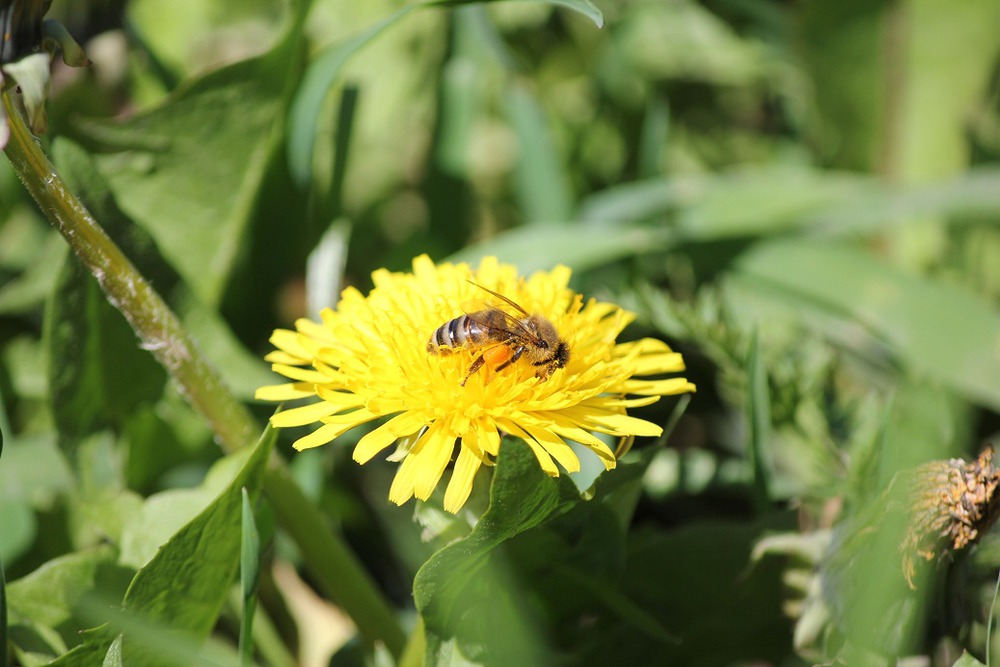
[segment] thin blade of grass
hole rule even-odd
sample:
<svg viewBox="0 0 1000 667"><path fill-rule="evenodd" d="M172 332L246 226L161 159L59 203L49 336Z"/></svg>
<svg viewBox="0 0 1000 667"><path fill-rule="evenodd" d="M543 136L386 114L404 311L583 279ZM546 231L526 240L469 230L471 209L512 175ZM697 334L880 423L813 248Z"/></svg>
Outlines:
<svg viewBox="0 0 1000 667"><path fill-rule="evenodd" d="M759 348L759 332L755 329L752 336L750 349L746 362L746 374L748 382L748 419L750 428L748 450L753 473L753 498L758 511L764 510L769 504L767 461L767 452L771 431L770 400L767 378Z"/></svg>
<svg viewBox="0 0 1000 667"><path fill-rule="evenodd" d="M256 605L256 597L260 576L260 538L247 489L243 487L242 493L241 575L242 620L239 641L239 649L241 666L246 667L253 665L253 621Z"/></svg>

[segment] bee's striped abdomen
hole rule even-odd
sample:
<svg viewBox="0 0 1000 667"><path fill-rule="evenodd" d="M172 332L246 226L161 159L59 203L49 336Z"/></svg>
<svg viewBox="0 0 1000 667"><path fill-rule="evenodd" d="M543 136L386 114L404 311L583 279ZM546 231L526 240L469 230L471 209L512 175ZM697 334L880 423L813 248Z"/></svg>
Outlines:
<svg viewBox="0 0 1000 667"><path fill-rule="evenodd" d="M427 346L429 352L439 353L441 348L450 349L462 347L471 343L478 343L487 335L478 322L466 315L462 315L440 326L433 334Z"/></svg>

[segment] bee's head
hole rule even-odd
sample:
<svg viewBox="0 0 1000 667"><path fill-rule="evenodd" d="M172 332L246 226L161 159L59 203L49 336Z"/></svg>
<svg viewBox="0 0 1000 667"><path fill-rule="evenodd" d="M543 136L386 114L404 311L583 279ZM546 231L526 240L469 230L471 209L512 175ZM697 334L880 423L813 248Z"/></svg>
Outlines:
<svg viewBox="0 0 1000 667"><path fill-rule="evenodd" d="M563 341L560 340L553 356L551 364L554 368L564 368L568 362L570 357L570 353L568 345Z"/></svg>

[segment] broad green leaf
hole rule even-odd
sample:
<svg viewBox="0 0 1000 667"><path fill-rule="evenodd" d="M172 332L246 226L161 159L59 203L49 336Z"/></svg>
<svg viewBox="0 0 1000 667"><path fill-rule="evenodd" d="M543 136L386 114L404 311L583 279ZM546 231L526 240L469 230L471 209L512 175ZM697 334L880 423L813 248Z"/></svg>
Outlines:
<svg viewBox="0 0 1000 667"><path fill-rule="evenodd" d="M54 288L66 251L65 241L56 234L51 234L41 249L33 255L33 260L19 276L0 285L0 314L11 315L33 311L47 298ZM15 238L9 241L12 245L18 245L23 241ZM8 243L7 239L0 238L0 243Z"/></svg>
<svg viewBox="0 0 1000 667"><path fill-rule="evenodd" d="M38 523L30 505L25 500L9 500L0 498L0 561L11 563L29 550L38 532Z"/></svg>
<svg viewBox="0 0 1000 667"><path fill-rule="evenodd" d="M500 664L541 664L544 654L537 632L526 619L527 608L517 592L517 585L502 547L505 542L539 525L567 508L574 498L580 500L570 480L560 482L546 476L528 447L519 441L510 439L504 441L491 490L490 506L470 535L438 552L427 561L417 574L414 584L414 600L423 620L428 638L435 637L435 642L428 642L428 649L449 638L456 637L470 659L479 659L475 652L485 652Z"/></svg>
<svg viewBox="0 0 1000 667"><path fill-rule="evenodd" d="M253 508L247 491L245 487L241 491L242 508L240 576L241 586L242 616L239 640L239 648L242 665L249 667L253 664L253 622L256 605L256 596L260 578L261 563L260 552L260 537L254 517Z"/></svg>
<svg viewBox="0 0 1000 667"><path fill-rule="evenodd" d="M86 597L100 590L98 582L107 576L102 570L113 567L115 562L115 551L106 545L61 556L45 563L29 574L8 584L8 592L10 619L12 625L40 625L53 628L65 625L78 614L79 607Z"/></svg>
<svg viewBox="0 0 1000 667"><path fill-rule="evenodd" d="M282 50L267 56L237 63L189 83L158 108L122 122L91 121L81 124L88 133L103 143L107 152L96 157L99 170L110 184L120 208L152 236L163 255L204 303L217 306L240 251L241 240L254 213L255 200L283 120L283 92L294 67Z"/></svg>
<svg viewBox="0 0 1000 667"><path fill-rule="evenodd" d="M0 501L8 501L12 502L29 501L36 507L43 508L51 506L57 496L69 492L74 484L72 473L62 451L57 447L55 433L44 433L28 436L22 435L8 442L0 470Z"/></svg>
<svg viewBox="0 0 1000 667"><path fill-rule="evenodd" d="M236 476L210 505L171 537L133 579L123 599L123 618L136 621L131 634L126 627L123 648L126 663L149 664L170 664L168 635L179 639L178 656L187 656L190 642L203 640L213 628L239 566L240 542L241 488L246 487L256 495L275 439L275 432L268 429ZM109 631L88 634L82 643L55 663L59 665L91 665L105 656L114 638ZM154 626L148 633L143 629L147 623Z"/></svg>
<svg viewBox="0 0 1000 667"><path fill-rule="evenodd" d="M972 218L983 217L996 218L1000 213L1000 171L988 165L968 171L954 178L912 186L866 188L810 218L810 226L828 235L843 235L885 230L895 231L915 219L942 218Z"/></svg>
<svg viewBox="0 0 1000 667"><path fill-rule="evenodd" d="M135 334L123 316L107 301L94 278L90 276L75 257L68 255L46 312L46 346L49 357L49 384L54 415L61 435L70 439L79 438L109 425L119 424L138 404L154 401L161 395L167 375L149 353L138 347Z"/></svg>
<svg viewBox="0 0 1000 667"><path fill-rule="evenodd" d="M53 154L67 182L101 223L107 233L168 302L181 319L185 327L199 344L199 349L219 372L226 384L241 398L251 398L255 387L272 382L273 377L259 356L250 354L215 310L206 306L193 296L174 270L160 254L151 236L138 226L119 208L107 181L99 173L94 159L75 144L60 138L54 145Z"/></svg>
<svg viewBox="0 0 1000 667"><path fill-rule="evenodd" d="M102 667L124 667L122 652L122 646L123 636L119 634L114 640L108 650L102 663Z"/></svg>
<svg viewBox="0 0 1000 667"><path fill-rule="evenodd" d="M514 175L519 203L519 210L527 224L558 224L570 219L573 206L573 197L563 165L548 126L548 120L534 96L525 88L515 85L507 91L506 100L507 115L518 141L518 157Z"/></svg>
<svg viewBox="0 0 1000 667"><path fill-rule="evenodd" d="M679 236L686 240L703 241L772 233L806 226L813 217L869 194L881 191L869 178L838 172L823 172L804 167L779 165L774 167L735 171L720 174L689 176L666 179L660 178L614 186L591 195L581 203L579 217L611 227L612 223L670 220Z"/></svg>
<svg viewBox="0 0 1000 667"><path fill-rule="evenodd" d="M483 242L469 246L448 258L450 261L476 264L482 256L495 255L502 261L516 265L521 273L551 268L557 264L564 264L579 272L640 254L666 250L673 245L674 236L670 230L639 227L622 227L614 229L593 226L561 225L557 226L531 226L512 229Z"/></svg>
<svg viewBox="0 0 1000 667"><path fill-rule="evenodd" d="M983 86L994 76L997 54L996 34L991 27L1000 24L1000 5L990 0L966 0L958 13L932 0L916 0L909 4L898 29L906 32L905 48L900 48L897 76L902 77L905 92L894 91L904 96L905 104L889 98L898 82L890 80L882 88L889 101L898 103L895 116L884 119L896 130L886 133L888 141L896 141L890 149L890 172L905 182L916 182L949 176L964 169L969 163L968 129L970 110L982 97ZM946 89L949 93L943 97L940 92Z"/></svg>
<svg viewBox="0 0 1000 667"><path fill-rule="evenodd" d="M201 484L194 488L173 488L152 495L145 499L140 509L131 516L123 531L121 542L120 562L139 569L143 567L155 557L161 546L186 525L208 509L230 483L245 464L250 450L244 450L219 460L211 467Z"/></svg>
<svg viewBox="0 0 1000 667"><path fill-rule="evenodd" d="M146 615L173 628L183 628L202 635L210 631L238 565L242 489L246 487L256 496L277 434L268 428L240 472L209 507L173 536L144 568L137 574L125 596L124 605L126 610ZM169 597L164 597L164 591L170 591Z"/></svg>
<svg viewBox="0 0 1000 667"><path fill-rule="evenodd" d="M757 245L740 260L731 275L735 287L749 289L760 296L778 300L821 324L827 335L878 362L880 345L916 376L926 376L996 410L1000 405L1000 388L995 379L1000 376L1000 359L996 354L996 332L1000 330L1000 311L980 297L959 287L902 272L849 245L817 240L777 240ZM867 350L860 347L858 334L867 334ZM843 324L852 323L848 331Z"/></svg>
<svg viewBox="0 0 1000 667"><path fill-rule="evenodd" d="M244 53L253 48L255 55L279 38L288 7L310 3L274 3L263 0L245 0L241 2L205 2L201 0L136 0L126 5L128 27L139 38L144 49L149 51L149 58L156 60L159 69L169 71L168 79L181 78L193 72L203 71L212 62L206 62L204 45L227 41L238 45L230 46Z"/></svg>
<svg viewBox="0 0 1000 667"><path fill-rule="evenodd" d="M776 663L785 655L791 639L791 624L781 611L782 565L776 560L748 568L752 544L762 535L781 526L791 530L795 518L788 513L761 525L724 521L697 522L668 532L650 529L633 531L628 541L626 568L617 591L633 605L668 631L675 639L658 636L629 621L604 623L599 637L581 636L582 664L665 664L703 667L730 664L752 654L757 659ZM618 639L612 643L605 639L610 633Z"/></svg>
<svg viewBox="0 0 1000 667"><path fill-rule="evenodd" d="M987 667L987 665L979 661L966 651L963 651L962 655L953 663L952 667Z"/></svg>

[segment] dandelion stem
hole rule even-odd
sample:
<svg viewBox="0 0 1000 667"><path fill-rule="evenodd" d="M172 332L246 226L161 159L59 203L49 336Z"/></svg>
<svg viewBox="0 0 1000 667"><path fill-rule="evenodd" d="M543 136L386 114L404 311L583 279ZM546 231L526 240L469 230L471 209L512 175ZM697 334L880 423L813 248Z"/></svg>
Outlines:
<svg viewBox="0 0 1000 667"><path fill-rule="evenodd" d="M124 315L143 345L163 365L193 408L208 421L222 450L230 453L255 441L260 428L246 407L237 400L199 351L176 315L109 237L85 207L66 186L29 131L6 91L0 94L10 127L10 137L4 150L19 177L40 208L98 282L109 301ZM267 473L264 484L281 524L299 545L305 562L329 594L352 618L369 644L381 640L395 657L401 653L405 638L389 604L351 551L326 524L322 515L291 481L282 462L277 460Z"/></svg>
<svg viewBox="0 0 1000 667"><path fill-rule="evenodd" d="M10 138L4 150L23 184L35 200L43 213L67 241L76 255L96 279L108 299L124 316L140 339L143 348L150 351L171 376L192 406L208 421L222 450L232 452L255 441L259 428L245 406L236 400L198 350L177 317L148 282L108 236L82 203L69 190L37 143L12 103L7 92L2 97L10 128Z"/></svg>

